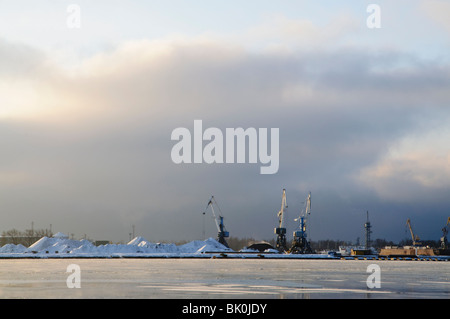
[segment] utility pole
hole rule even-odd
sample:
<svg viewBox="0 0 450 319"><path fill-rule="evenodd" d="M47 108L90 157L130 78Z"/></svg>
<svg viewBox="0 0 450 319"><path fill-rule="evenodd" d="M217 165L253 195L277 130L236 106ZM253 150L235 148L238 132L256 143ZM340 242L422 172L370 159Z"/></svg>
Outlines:
<svg viewBox="0 0 450 319"><path fill-rule="evenodd" d="M205 218L206 212L204 212L202 213L203 217L203 221L202 232L202 239L205 240L206 240L205 235Z"/></svg>
<svg viewBox="0 0 450 319"><path fill-rule="evenodd" d="M369 219L369 214L367 210L367 220L364 226L365 230L366 239L365 240L365 248L367 251L370 247L371 242L370 235L372 233L371 229L371 225Z"/></svg>

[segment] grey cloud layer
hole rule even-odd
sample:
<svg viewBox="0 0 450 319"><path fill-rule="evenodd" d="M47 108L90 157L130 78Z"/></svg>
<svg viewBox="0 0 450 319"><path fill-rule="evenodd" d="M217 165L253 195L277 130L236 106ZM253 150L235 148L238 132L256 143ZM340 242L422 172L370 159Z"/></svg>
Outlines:
<svg viewBox="0 0 450 319"><path fill-rule="evenodd" d="M373 191L392 181L402 179L402 200L412 200L421 193L436 190L394 170L380 177L374 171L396 141L420 130L434 131L437 118L448 118L450 73L448 66L435 62L427 62L400 52L368 52L358 49L312 52L301 51L252 53L238 46L229 46L212 41L174 42L162 45L143 41L130 43L90 59L72 73L62 69L52 70L52 77L37 77L35 86L51 88L46 93L57 118L39 118L34 121L0 119L0 143L4 151L0 164L2 199L5 209L15 212L11 225L22 217L33 220L36 209L46 224L56 220L63 224L63 214L69 214L72 225L80 232L96 232L100 226L85 224L90 217L106 221L101 228L106 237L110 229L121 231L132 223L138 223L157 240L183 239L199 233L200 211L212 193L228 207L227 220L237 236L245 236L247 231L256 236L270 239L282 188L286 187L293 203L300 202L308 189L322 201L322 222L326 223L326 216L364 208L359 196L368 196L368 204L382 206L383 193ZM277 176L259 177L259 165L176 166L170 159L171 131L180 126L192 128L194 119L202 119L205 127L280 127L280 169ZM43 66L47 60L36 54L36 60L18 48L22 55L13 55L4 44L0 49L0 55L17 56L17 74L24 74L20 64L36 75L47 69L26 67L26 63ZM324 225L322 237L339 236L331 225ZM262 219L262 224L242 226L246 220ZM415 161L411 170L419 169L422 162ZM25 81L29 75L23 75L18 81ZM372 175L360 173L369 168ZM11 70L2 71L2 76L10 74ZM161 231L161 225L172 229Z"/></svg>

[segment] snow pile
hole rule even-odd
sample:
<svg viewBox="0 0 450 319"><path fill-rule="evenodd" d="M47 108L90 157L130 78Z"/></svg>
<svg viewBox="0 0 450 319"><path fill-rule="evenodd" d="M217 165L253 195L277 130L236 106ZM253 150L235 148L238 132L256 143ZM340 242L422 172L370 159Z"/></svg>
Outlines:
<svg viewBox="0 0 450 319"><path fill-rule="evenodd" d="M144 238L139 236L137 237L136 237L129 242L128 241L128 245L138 245L142 243L143 244L150 243Z"/></svg>
<svg viewBox="0 0 450 319"><path fill-rule="evenodd" d="M136 246L137 251L148 253L162 253L183 254L187 254L207 252L221 252L232 251L232 250L219 243L216 239L210 238L203 241L197 240L178 246L174 244L154 243L149 242L141 237L137 237L131 241L126 245L132 245Z"/></svg>
<svg viewBox="0 0 450 319"><path fill-rule="evenodd" d="M153 243L148 241L142 237L137 237L126 244L109 244L96 246L91 242L87 240L76 240L70 239L64 234L58 233L51 237L43 237L27 248L22 245L7 244L0 248L0 257L11 256L21 254L26 254L51 256L61 256L68 255L72 256L99 257L122 256L126 255L131 256L137 255L141 256L146 255L165 255L169 256L189 254L199 254L207 252L228 252L232 250L219 243L215 239L211 238L204 241L194 241L180 246L170 243Z"/></svg>
<svg viewBox="0 0 450 319"><path fill-rule="evenodd" d="M45 236L40 239L29 247L23 252L38 253L70 253L74 250L84 247L83 249L95 247L90 241L86 240L74 240L70 239L65 235L61 233L57 233L52 237L47 237Z"/></svg>
<svg viewBox="0 0 450 319"><path fill-rule="evenodd" d="M132 245L129 248L134 249L138 252L153 253L179 253L178 247L174 244L170 243L169 244L161 243L152 243L148 241L144 239L139 241L132 240L128 245Z"/></svg>
<svg viewBox="0 0 450 319"><path fill-rule="evenodd" d="M247 248L237 252L219 243L216 239L210 238L203 241L197 240L181 245L177 245L170 243L153 243L148 241L142 237L137 237L126 244L109 244L96 246L91 242L87 240L74 240L61 233L57 233L52 237L43 237L27 248L22 245L7 244L0 248L0 258L28 258L32 257L43 258L62 258L69 257L78 258L85 257L89 258L142 257L150 258L154 257L158 258L198 257L214 258L219 255L225 257L248 258L248 257L283 258L335 258L329 255L305 255L279 254L276 250L270 249L264 251L264 256L259 256L262 254L255 254L256 251Z"/></svg>
<svg viewBox="0 0 450 319"><path fill-rule="evenodd" d="M3 253L21 253L25 252L27 248L24 246L20 244L17 245L13 244L6 244L0 248L0 254Z"/></svg>
<svg viewBox="0 0 450 319"><path fill-rule="evenodd" d="M229 248L228 248L221 244L216 240L212 238L210 238L202 242L198 240L179 246L180 252L189 253L191 253L196 252L194 253L216 252L228 252L233 251Z"/></svg>

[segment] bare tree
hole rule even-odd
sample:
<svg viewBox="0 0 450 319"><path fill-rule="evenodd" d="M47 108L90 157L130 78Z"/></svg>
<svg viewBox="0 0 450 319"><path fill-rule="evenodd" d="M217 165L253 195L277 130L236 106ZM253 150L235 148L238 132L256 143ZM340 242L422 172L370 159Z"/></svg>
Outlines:
<svg viewBox="0 0 450 319"><path fill-rule="evenodd" d="M5 231L2 232L2 241L2 245L6 244L6 243L19 244L20 238L22 235L20 231L14 228L13 229ZM4 240L5 242L4 244L3 242Z"/></svg>
<svg viewBox="0 0 450 319"><path fill-rule="evenodd" d="M1 247L6 244L14 244L16 245L21 244L28 247L41 238L45 236L50 237L54 234L48 229L36 229L38 230L31 229L27 229L24 231L20 231L15 228L8 230L2 232L2 236L0 242Z"/></svg>

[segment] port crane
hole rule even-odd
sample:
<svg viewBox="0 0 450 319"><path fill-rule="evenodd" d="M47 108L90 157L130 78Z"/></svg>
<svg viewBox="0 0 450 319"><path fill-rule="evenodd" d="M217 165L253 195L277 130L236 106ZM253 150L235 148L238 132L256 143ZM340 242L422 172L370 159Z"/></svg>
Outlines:
<svg viewBox="0 0 450 319"><path fill-rule="evenodd" d="M450 217L448 217L446 225L442 228L443 235L440 239L440 244L442 249L446 249L448 248L448 244L447 235L449 231L450 223Z"/></svg>
<svg viewBox="0 0 450 319"><path fill-rule="evenodd" d="M281 208L277 215L279 220L279 222L278 227L274 229L274 233L277 235L276 248L277 249L281 252L283 252L287 250L286 241L286 229L284 225L285 214L286 214L288 206L287 207L286 191L287 190L283 189L282 198Z"/></svg>
<svg viewBox="0 0 450 319"><path fill-rule="evenodd" d="M223 217L220 208L215 199L214 196L212 196L207 205L203 214L205 214L207 209L211 207L212 214L215 221L218 232L218 239L219 243L220 243L228 248L229 248L228 243L227 243L225 238L229 238L229 233L226 229L223 222ZM216 206L220 214L219 216L216 216L214 208L214 204Z"/></svg>
<svg viewBox="0 0 450 319"><path fill-rule="evenodd" d="M293 237L294 237L291 248L289 250L290 253L303 254L313 253L309 242L307 239L307 235L306 231L307 227L307 219L311 212L311 193L309 193L306 199L304 208L301 212L299 217L294 220L299 222L299 229L293 232Z"/></svg>
<svg viewBox="0 0 450 319"><path fill-rule="evenodd" d="M412 239L412 243L414 247L415 246L421 245L419 236L415 234L414 233L412 228L410 219L408 217L406 224L408 227L410 231Z"/></svg>

